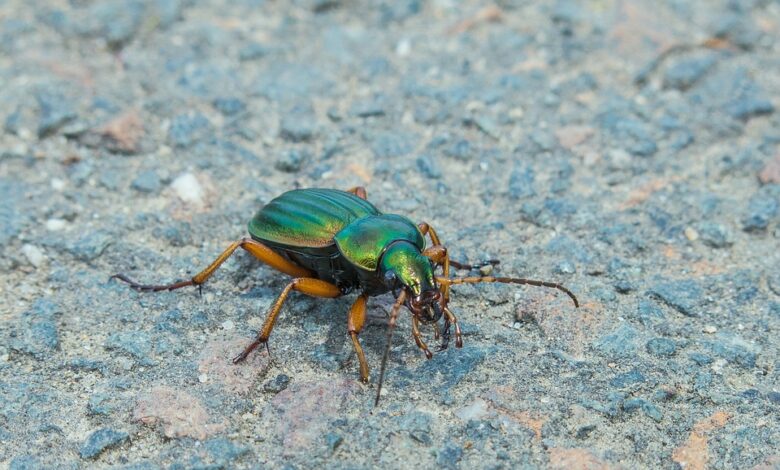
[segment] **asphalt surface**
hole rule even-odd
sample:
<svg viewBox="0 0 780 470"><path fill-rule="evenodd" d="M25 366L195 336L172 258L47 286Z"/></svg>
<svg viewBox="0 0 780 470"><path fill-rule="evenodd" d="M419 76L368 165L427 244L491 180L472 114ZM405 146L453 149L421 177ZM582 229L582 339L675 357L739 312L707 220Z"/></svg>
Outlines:
<svg viewBox="0 0 780 470"><path fill-rule="evenodd" d="M353 1L0 0L0 467L15 470L45 468L476 468L778 468L780 464L780 85L780 2L768 0L487 2L439 0ZM349 188L360 184L381 210L434 225L456 260L501 259L493 274L559 281L578 294L580 309L554 289L499 285L457 286L450 304L462 323L465 345L425 358L412 341L410 316L403 314L394 338L382 400L372 406L392 297L370 299L370 319L361 337L371 368L371 384L360 384L345 315L354 297L330 300L291 296L270 339L271 358L262 350L237 367L229 360L250 341L287 278L238 252L203 288L141 294L107 278L118 271L143 282L162 283L191 277L245 232L250 217L274 196L295 187Z"/></svg>

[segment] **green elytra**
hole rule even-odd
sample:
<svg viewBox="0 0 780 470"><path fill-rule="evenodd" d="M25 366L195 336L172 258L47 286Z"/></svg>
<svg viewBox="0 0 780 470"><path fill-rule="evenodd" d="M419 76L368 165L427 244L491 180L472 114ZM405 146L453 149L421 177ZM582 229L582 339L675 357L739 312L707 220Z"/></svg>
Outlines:
<svg viewBox="0 0 780 470"><path fill-rule="evenodd" d="M274 199L256 213L247 227L251 236L234 242L208 266L190 279L162 285L139 284L122 273L112 276L141 291L173 290L188 286L201 286L240 247L274 269L293 277L270 308L264 323L253 342L234 358L233 363L241 362L260 344L266 345L282 307L290 292L297 291L311 296L329 298L339 297L354 289L359 289L360 293L347 315L347 328L359 361L361 381L368 382L368 365L358 337L366 322L366 304L368 297L392 291L397 298L390 315L387 341L377 391L377 403L395 324L401 307L406 306L412 314L412 335L417 345L430 360L432 354L423 340L419 328L420 324L434 324L444 316L441 349L446 349L450 339L450 327L454 326L456 347L462 347L462 334L455 316L448 308L450 287L457 284L490 282L521 284L554 288L566 293L578 308L578 300L571 291L557 283L519 278L483 276L449 278L450 267L469 270L490 264L499 264L495 259L479 265L468 265L451 261L434 228L424 222L417 225L402 215L384 214L367 201L365 188L356 187L346 191L327 189L305 189L289 191ZM425 235L431 239L432 246L426 248ZM442 268L442 277L434 274L437 268ZM435 327L437 337L441 331Z"/></svg>
<svg viewBox="0 0 780 470"><path fill-rule="evenodd" d="M289 191L274 199L256 213L247 226L252 238L281 252L297 264L317 273L317 278L333 283L346 292L358 288L372 297L389 291L389 286L384 281L386 274L392 271L402 284L410 289L413 296L419 296L423 291L435 289L434 275L430 260L422 255L425 245L425 240L419 228L409 219L400 215L382 213L368 201L348 192L330 189L302 189Z"/></svg>

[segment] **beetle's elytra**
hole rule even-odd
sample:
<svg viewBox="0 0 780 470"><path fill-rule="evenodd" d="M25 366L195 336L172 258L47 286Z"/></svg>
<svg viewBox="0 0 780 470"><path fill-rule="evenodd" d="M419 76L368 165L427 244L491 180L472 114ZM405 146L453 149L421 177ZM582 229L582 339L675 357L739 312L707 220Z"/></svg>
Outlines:
<svg viewBox="0 0 780 470"><path fill-rule="evenodd" d="M368 382L369 368L358 337L365 323L367 297L393 292L396 300L390 316L387 347L383 359L377 396L378 400L391 337L401 306L407 307L412 316L412 334L417 345L429 359L433 356L419 332L419 324L436 324L443 316L442 342L440 348L445 349L450 341L450 328L454 326L455 346L462 347L462 335L455 316L448 307L450 286L457 284L491 282L522 284L554 288L564 292L579 306L576 295L558 283L507 277L450 277L450 268L471 269L478 267L452 261L433 228L425 222L416 224L402 215L383 214L367 200L365 188L358 187L345 191L330 189L302 189L289 191L272 200L253 217L248 226L250 236L233 243L207 267L191 279L166 285L141 285L121 273L111 277L128 283L132 288L143 291L172 290L187 286L201 286L238 247L242 248L274 269L293 277L272 306L255 340L233 359L234 363L242 361L258 346L267 342L280 311L289 293L293 290L317 297L336 298L355 290L360 293L349 311L347 328L359 361L361 381ZM425 236L430 238L432 245L426 248ZM435 273L440 268L441 276Z"/></svg>

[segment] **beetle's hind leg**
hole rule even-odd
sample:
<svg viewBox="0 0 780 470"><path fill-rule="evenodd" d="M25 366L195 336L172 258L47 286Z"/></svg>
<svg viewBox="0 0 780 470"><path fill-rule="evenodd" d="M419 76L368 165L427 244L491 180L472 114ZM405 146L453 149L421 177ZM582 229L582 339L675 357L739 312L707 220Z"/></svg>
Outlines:
<svg viewBox="0 0 780 470"><path fill-rule="evenodd" d="M188 280L179 281L170 284L156 285L141 284L122 274L117 274L108 279L118 279L129 284L131 288L141 291L172 291L183 287L196 285L200 287L238 248L244 249L261 261L273 268L286 274L297 277L305 277L313 275L310 271L291 262L261 243L249 238L244 238L233 243L206 268Z"/></svg>
<svg viewBox="0 0 780 470"><path fill-rule="evenodd" d="M267 343L271 333L282 307L290 292L294 290L314 297L335 298L342 295L341 289L335 285L315 278L307 277L295 278L287 285L274 303L270 310L262 327L254 341L250 344L238 355L233 360L233 364L238 363L246 359L249 354L261 344Z"/></svg>
<svg viewBox="0 0 780 470"><path fill-rule="evenodd" d="M346 192L354 194L358 197L364 200L367 200L367 192L364 186L356 186L346 190Z"/></svg>

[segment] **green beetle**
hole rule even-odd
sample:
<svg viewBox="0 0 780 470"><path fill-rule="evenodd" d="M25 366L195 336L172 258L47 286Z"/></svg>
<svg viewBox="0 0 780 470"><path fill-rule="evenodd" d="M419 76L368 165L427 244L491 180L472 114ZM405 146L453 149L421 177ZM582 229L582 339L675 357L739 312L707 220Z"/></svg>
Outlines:
<svg viewBox="0 0 780 470"><path fill-rule="evenodd" d="M346 191L327 189L301 189L289 191L274 199L257 212L247 227L251 237L234 242L210 265L191 279L166 285L141 285L121 273L111 277L128 283L132 288L143 291L172 290L191 285L201 286L238 247L242 248L273 268L293 277L272 306L258 335L232 362L237 363L243 360L260 344L266 344L285 300L292 290L318 297L336 298L355 290L360 292L348 315L348 331L359 361L361 381L368 382L369 370L358 336L365 323L367 298L390 292L397 298L390 315L387 346L383 358L377 395L378 399L387 359L391 337L401 306L406 306L412 314L412 335L418 347L431 359L432 354L421 337L419 324L433 324L438 335L437 322L444 316L441 349L447 348L450 338L450 327L454 326L456 347L462 347L462 335L455 316L449 309L449 287L456 284L490 282L524 284L554 288L564 292L579 306L576 296L560 284L526 279L488 276L450 278L450 268L471 269L484 265L473 266L452 261L433 228L427 223L416 224L404 216L382 213L367 200L365 188L356 187ZM431 238L432 246L426 248L425 235ZM441 277L434 274L439 267L442 271Z"/></svg>

